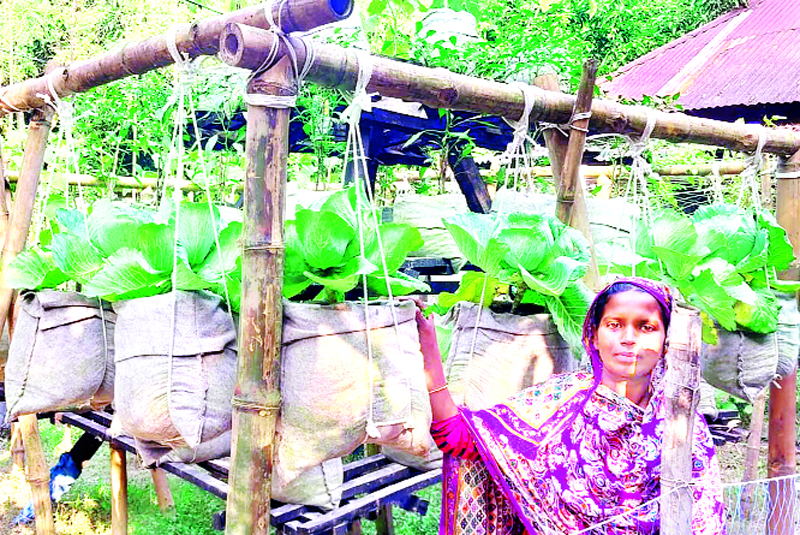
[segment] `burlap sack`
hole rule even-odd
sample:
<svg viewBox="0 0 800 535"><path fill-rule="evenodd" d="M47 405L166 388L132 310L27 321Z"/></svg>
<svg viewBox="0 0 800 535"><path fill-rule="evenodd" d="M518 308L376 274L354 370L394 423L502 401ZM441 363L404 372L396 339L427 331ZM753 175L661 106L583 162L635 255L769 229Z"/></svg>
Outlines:
<svg viewBox="0 0 800 535"><path fill-rule="evenodd" d="M195 448L231 429L232 409L231 402L235 385L237 352L235 327L231 317L221 306L221 298L208 292L179 292L118 302L113 307L117 311L115 408L116 414L125 432L135 438L177 448L183 446ZM171 330L174 298L174 332Z"/></svg>
<svg viewBox="0 0 800 535"><path fill-rule="evenodd" d="M76 293L46 290L39 292L25 292L20 295L20 308L6 367L5 390L7 402L7 419L10 421L23 414L82 408L98 408L112 402L114 386L114 325L117 317L106 302L102 314L97 299L86 297Z"/></svg>
<svg viewBox="0 0 800 535"><path fill-rule="evenodd" d="M800 315L793 297L778 294L778 301L781 306L778 329L775 333L761 334L738 331L730 332L718 327L719 343L715 345L704 344L702 358L702 375L708 383L730 394L752 403L760 391L774 379L790 374L796 368L800 349Z"/></svg>
<svg viewBox="0 0 800 535"><path fill-rule="evenodd" d="M423 249L409 253L409 257L441 257L450 259L454 268L457 272L466 261L451 235L442 222L442 218L469 212L464 196L458 193L432 196L410 194L398 196L393 206L393 223L406 223L418 229L424 242Z"/></svg>
<svg viewBox="0 0 800 535"><path fill-rule="evenodd" d="M444 320L454 326L449 353L444 369L455 404L464 405L473 410L483 409L502 402L523 389L547 379L554 373L567 373L575 370L578 364L568 345L559 334L549 315L543 314L528 316L495 313L474 303L461 302L451 310Z"/></svg>
<svg viewBox="0 0 800 535"><path fill-rule="evenodd" d="M271 496L279 502L314 506L330 510L338 507L342 496L343 474L343 464L341 458L328 460L307 470L286 486L280 486L276 477L272 478ZM221 459L231 456L231 432L230 430L217 437L201 444L195 449L184 447L173 449L151 442L135 439L137 451L145 467L158 466L166 462L196 463L216 459Z"/></svg>
<svg viewBox="0 0 800 535"><path fill-rule="evenodd" d="M415 305L410 302L395 304L397 324L396 332L390 305L370 305L369 310L371 332L372 364L368 356L364 309L363 304L314 305L285 302L281 363L281 413L277 428L280 439L275 473L281 486L288 485L304 471L327 460L348 454L365 441L392 446L412 454L424 455L428 452L431 415L415 318ZM368 436L366 427L371 405L377 436Z"/></svg>
<svg viewBox="0 0 800 535"><path fill-rule="evenodd" d="M577 365L568 345L559 334L549 315L522 316L495 313L486 308L480 309L477 304L460 302L443 319L446 328L452 329L445 370L450 392L456 404L475 410L486 408L502 402L523 389L547 379L554 373L564 373L573 371ZM424 457L402 455L385 447L383 452L394 461L423 470L433 469L441 466L441 453L436 450ZM480 310L480 316L473 350L473 337Z"/></svg>

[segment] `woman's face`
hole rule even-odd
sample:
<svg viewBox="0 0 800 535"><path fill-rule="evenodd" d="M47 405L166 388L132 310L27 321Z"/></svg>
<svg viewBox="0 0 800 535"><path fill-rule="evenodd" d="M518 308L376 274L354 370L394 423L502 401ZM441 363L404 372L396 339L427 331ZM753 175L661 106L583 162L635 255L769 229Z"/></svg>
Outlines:
<svg viewBox="0 0 800 535"><path fill-rule="evenodd" d="M607 301L593 341L603 363L603 384L645 380L649 382L649 376L663 354L666 332L659 304L655 298L647 293L632 290L613 294Z"/></svg>

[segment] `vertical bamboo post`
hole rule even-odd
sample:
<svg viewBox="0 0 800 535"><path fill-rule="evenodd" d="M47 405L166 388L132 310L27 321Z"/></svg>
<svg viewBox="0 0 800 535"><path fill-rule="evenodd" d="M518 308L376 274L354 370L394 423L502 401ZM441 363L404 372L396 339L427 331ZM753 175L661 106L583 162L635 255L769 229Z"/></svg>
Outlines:
<svg viewBox="0 0 800 535"><path fill-rule="evenodd" d="M159 468L155 468L150 470L151 475L156 493L159 508L163 513L174 507L174 502L165 471Z"/></svg>
<svg viewBox="0 0 800 535"><path fill-rule="evenodd" d="M661 535L689 535L693 532L691 526L693 501L692 484L692 445L694 421L699 398L701 334L701 320L698 310L675 304L669 329L669 346L666 356L667 372L664 380L665 420L661 466Z"/></svg>
<svg viewBox="0 0 800 535"><path fill-rule="evenodd" d="M596 59L591 58L584 61L581 79L570 124L569 138L560 173L560 179L557 183L557 195L556 216L563 222L581 231L589 242L591 257L585 280L587 285L597 291L600 286L598 270L594 250L586 204L583 182L580 172L588 130L589 118L580 118L581 114L591 113L592 105L598 63Z"/></svg>
<svg viewBox="0 0 800 535"><path fill-rule="evenodd" d="M118 446L112 441L110 445L111 495L111 527L112 535L127 535L128 531L127 488L127 475L126 454L125 450Z"/></svg>
<svg viewBox="0 0 800 535"><path fill-rule="evenodd" d="M24 248L30 225L40 176L44 161L44 155L53 115L53 111L47 107L34 113L30 123L28 137L24 153L16 191L16 200L11 214L10 225L4 239L3 249L0 258L0 266L4 269ZM13 291L0 277L0 332L2 332L12 304Z"/></svg>
<svg viewBox="0 0 800 535"><path fill-rule="evenodd" d="M796 371L770 384L769 419L768 478L786 476L795 474L796 452L795 448L796 432ZM781 161L778 169L776 189L776 216L778 223L786 230L796 258L800 253L800 151L787 159ZM794 508L795 494L793 479L786 479L778 482L771 483L769 487L770 500L774 507L770 512L767 533L774 535L794 532ZM789 269L779 274L779 278L796 280L798 275L797 260Z"/></svg>
<svg viewBox="0 0 800 535"><path fill-rule="evenodd" d="M548 128L543 131L543 135L548 152L554 184L557 191L560 187L564 158L565 158L568 144L568 138L562 131L557 128ZM560 91L560 85L558 75L551 73L537 77L533 80L533 84L543 89L550 91Z"/></svg>
<svg viewBox="0 0 800 535"><path fill-rule="evenodd" d="M25 471L26 479L30 485L34 507L36 531L37 535L54 535L55 531L52 505L49 488L49 473L39 431L37 418L35 414L19 416L18 423L25 452Z"/></svg>
<svg viewBox="0 0 800 535"><path fill-rule="evenodd" d="M751 422L747 445L743 478L743 482L747 483L756 479L757 473L758 458L760 453L761 439L763 429L764 417L766 406L767 390L766 388L759 393L754 402ZM745 485L741 493L740 502L744 518L749 517L753 503L754 485Z"/></svg>
<svg viewBox="0 0 800 535"><path fill-rule="evenodd" d="M25 450L22 439L22 435L20 425L19 423L11 423L11 432L10 451L13 465L19 470L24 470L25 464Z"/></svg>
<svg viewBox="0 0 800 535"><path fill-rule="evenodd" d="M279 359L282 325L282 292L284 257L283 225L288 147L289 108L247 106L246 179L244 193L244 211L241 314L237 382L233 404L233 432L226 528L226 535L267 535L270 523L270 491L275 425L280 404L279 379ZM285 55L274 67L253 79L248 85L248 94L284 96L297 94L290 60Z"/></svg>
<svg viewBox="0 0 800 535"><path fill-rule="evenodd" d="M375 521L377 535L394 535L395 531L393 521L392 505L384 505L379 508L376 520ZM375 455L380 453L380 447L375 444L365 444L365 455L368 456Z"/></svg>
<svg viewBox="0 0 800 535"><path fill-rule="evenodd" d="M44 153L54 111L48 108L35 111L32 116L17 187L16 200L0 258L0 267L5 268L24 247L30 225L39 179L44 161ZM24 452L26 477L30 484L33 497L37 530L37 535L47 535L54 534L53 514L49 490L49 474L41 442L36 415L25 415L18 418L18 427ZM13 291L0 279L0 333L3 329L12 306Z"/></svg>

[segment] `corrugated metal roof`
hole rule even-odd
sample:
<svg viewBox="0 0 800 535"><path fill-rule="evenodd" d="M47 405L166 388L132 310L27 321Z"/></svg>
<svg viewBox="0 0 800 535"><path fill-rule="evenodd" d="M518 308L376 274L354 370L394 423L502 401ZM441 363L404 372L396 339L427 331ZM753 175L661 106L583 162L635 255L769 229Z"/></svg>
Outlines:
<svg viewBox="0 0 800 535"><path fill-rule="evenodd" d="M751 7L734 10L682 37L657 49L625 66L612 75L612 80L599 83L608 96L639 100L643 95L660 96L680 94L679 103L687 110L728 106L800 102L800 3L796 0L751 0Z"/></svg>

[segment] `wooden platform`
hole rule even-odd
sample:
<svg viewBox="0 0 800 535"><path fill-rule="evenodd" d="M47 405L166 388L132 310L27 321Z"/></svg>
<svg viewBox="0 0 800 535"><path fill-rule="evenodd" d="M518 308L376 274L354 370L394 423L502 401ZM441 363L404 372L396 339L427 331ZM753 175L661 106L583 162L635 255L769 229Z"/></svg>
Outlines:
<svg viewBox="0 0 800 535"><path fill-rule="evenodd" d="M439 482L441 478L441 470L421 471L398 464L379 454L345 464L342 502L339 508L332 511L325 511L315 507L273 502L271 510L271 525L281 533L302 535L315 534L327 534L340 535L349 532L354 523L363 518L372 520L376 518L383 508L394 505L421 515L427 514L428 502L414 495L416 491ZM225 500L228 493L228 458L194 464L172 462L161 464L161 468ZM111 414L99 411L82 413L62 413L61 421L90 433L131 453L135 453L134 439L124 436L113 438L110 434ZM224 529L224 511L215 517L215 528Z"/></svg>

